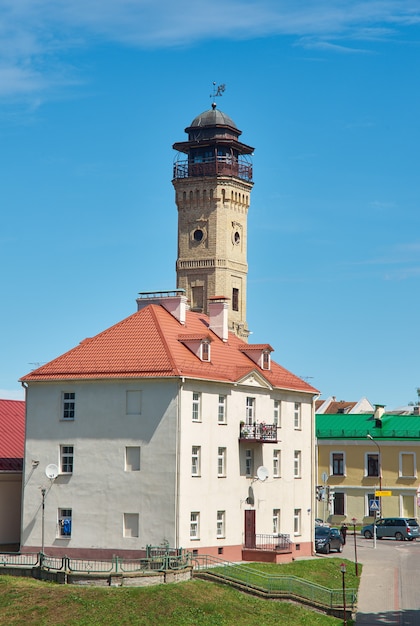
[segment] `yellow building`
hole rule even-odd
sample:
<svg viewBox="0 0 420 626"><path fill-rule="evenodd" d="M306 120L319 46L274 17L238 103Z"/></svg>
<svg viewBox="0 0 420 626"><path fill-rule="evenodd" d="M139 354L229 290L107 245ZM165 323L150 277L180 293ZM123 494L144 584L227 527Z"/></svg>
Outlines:
<svg viewBox="0 0 420 626"><path fill-rule="evenodd" d="M387 517L397 516L418 517L418 454L420 450L420 418L417 406L411 415L386 414L382 407L377 407L374 413L364 414L316 414L317 461L317 482L316 516L333 524L350 523L355 519L360 523L372 521L376 516Z"/></svg>

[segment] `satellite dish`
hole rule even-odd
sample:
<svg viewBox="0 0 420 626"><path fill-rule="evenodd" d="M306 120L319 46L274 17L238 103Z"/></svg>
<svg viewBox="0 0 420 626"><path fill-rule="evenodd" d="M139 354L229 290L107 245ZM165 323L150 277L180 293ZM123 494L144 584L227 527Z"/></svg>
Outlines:
<svg viewBox="0 0 420 626"><path fill-rule="evenodd" d="M267 468L263 466L259 466L257 470L257 477L260 481L264 482L268 477L269 474Z"/></svg>
<svg viewBox="0 0 420 626"><path fill-rule="evenodd" d="M46 476L51 480L53 480L58 476L59 470L58 466L54 464L50 464L46 467L45 472Z"/></svg>

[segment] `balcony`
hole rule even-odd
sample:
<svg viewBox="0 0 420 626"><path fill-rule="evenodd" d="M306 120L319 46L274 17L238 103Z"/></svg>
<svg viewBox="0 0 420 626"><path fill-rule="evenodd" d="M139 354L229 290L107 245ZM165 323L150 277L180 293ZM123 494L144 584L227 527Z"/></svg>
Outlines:
<svg viewBox="0 0 420 626"><path fill-rule="evenodd" d="M252 181L252 164L240 158L235 160L229 156L218 156L203 159L202 161L196 162L189 160L178 161L174 164L173 175L174 179L183 179L193 177L204 177L208 176L213 177L218 175L235 176L249 182Z"/></svg>
<svg viewBox="0 0 420 626"><path fill-rule="evenodd" d="M261 423L254 423L252 426L244 423L240 425L240 430L239 439L242 441L265 443L277 443L277 426L274 424L267 424L263 422Z"/></svg>

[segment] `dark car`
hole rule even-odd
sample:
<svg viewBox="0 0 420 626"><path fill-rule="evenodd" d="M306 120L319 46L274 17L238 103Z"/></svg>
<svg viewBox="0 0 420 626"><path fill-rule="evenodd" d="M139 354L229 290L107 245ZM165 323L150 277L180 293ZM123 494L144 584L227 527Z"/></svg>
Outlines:
<svg viewBox="0 0 420 626"><path fill-rule="evenodd" d="M418 522L415 518L383 518L378 520L375 522L376 528L376 536L379 540L385 537L390 537L401 541L407 539L408 541L412 541L420 536L420 530ZM361 533L365 538L370 539L374 536L374 524L369 524L361 529Z"/></svg>
<svg viewBox="0 0 420 626"><path fill-rule="evenodd" d="M340 532L337 528L331 528L324 526L315 526L315 548L316 552L322 552L328 554L331 550L335 550L338 552L342 552L343 548L343 539Z"/></svg>

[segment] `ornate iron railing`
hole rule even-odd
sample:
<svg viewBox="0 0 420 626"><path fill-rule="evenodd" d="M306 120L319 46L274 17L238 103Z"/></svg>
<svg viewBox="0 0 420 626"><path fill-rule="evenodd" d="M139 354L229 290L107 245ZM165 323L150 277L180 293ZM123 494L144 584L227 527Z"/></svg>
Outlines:
<svg viewBox="0 0 420 626"><path fill-rule="evenodd" d="M240 426L240 431L239 438L246 440L252 440L261 442L276 443L277 441L277 426L274 424L267 424L263 422L261 423L256 423L252 425L242 424Z"/></svg>

